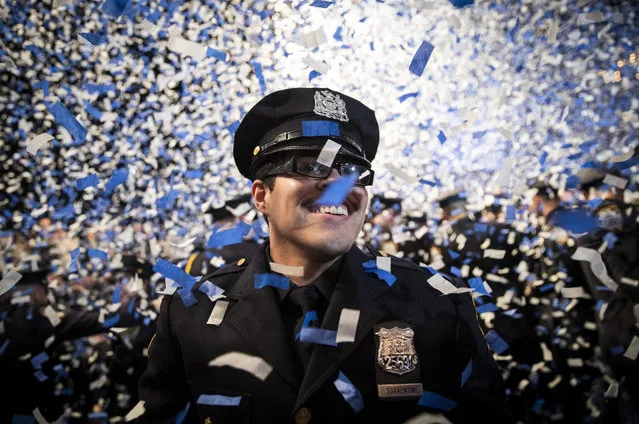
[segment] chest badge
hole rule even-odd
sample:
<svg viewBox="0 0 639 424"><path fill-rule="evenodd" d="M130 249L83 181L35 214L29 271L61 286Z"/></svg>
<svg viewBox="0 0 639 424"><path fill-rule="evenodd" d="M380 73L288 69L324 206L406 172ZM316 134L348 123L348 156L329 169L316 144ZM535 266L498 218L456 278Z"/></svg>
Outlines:
<svg viewBox="0 0 639 424"><path fill-rule="evenodd" d="M377 362L380 368L386 372L398 375L403 375L411 372L416 369L418 359L416 353L414 342L414 331L410 328L404 328L394 327L392 328L380 328L375 333L379 340L379 346L377 356Z"/></svg>
<svg viewBox="0 0 639 424"><path fill-rule="evenodd" d="M376 375L378 390L378 395L381 400L393 400L419 398L423 393L423 386L421 382L420 369L415 342L415 332L408 324L397 321L392 321L376 325L374 331L376 338Z"/></svg>

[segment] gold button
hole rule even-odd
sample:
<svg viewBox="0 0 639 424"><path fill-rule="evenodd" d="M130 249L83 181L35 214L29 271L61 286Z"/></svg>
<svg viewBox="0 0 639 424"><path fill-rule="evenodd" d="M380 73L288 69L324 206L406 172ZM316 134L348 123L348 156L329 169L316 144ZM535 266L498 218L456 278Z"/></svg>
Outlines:
<svg viewBox="0 0 639 424"><path fill-rule="evenodd" d="M295 415L295 420L296 424L306 424L310 422L311 418L311 413L309 408L304 407L298 410Z"/></svg>
<svg viewBox="0 0 639 424"><path fill-rule="evenodd" d="M253 151L253 155L255 156L256 155L260 152L260 146L256 146Z"/></svg>
<svg viewBox="0 0 639 424"><path fill-rule="evenodd" d="M245 262L245 258L242 258L238 260L237 265L238 266L240 266L244 264Z"/></svg>
<svg viewBox="0 0 639 424"><path fill-rule="evenodd" d="M206 419L204 421L205 424L212 424L213 422L211 418L210 417L206 417Z"/></svg>

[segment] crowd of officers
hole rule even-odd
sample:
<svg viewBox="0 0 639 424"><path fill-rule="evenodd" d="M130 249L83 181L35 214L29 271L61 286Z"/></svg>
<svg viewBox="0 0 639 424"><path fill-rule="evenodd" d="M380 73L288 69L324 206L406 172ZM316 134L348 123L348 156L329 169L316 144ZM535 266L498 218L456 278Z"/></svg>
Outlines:
<svg viewBox="0 0 639 424"><path fill-rule="evenodd" d="M583 169L576 189L560 189L555 179L547 175L530 182L527 200L493 193L480 211L471 211L462 190L439 197L439 217L402 209L402 199L374 195L358 245L383 255L396 255L442 272L462 277L472 288L475 305L484 334L493 329L509 346L494 353L507 386L508 412L514 422L639 423L639 227L637 202L632 200L634 185L610 184L624 179L608 169ZM66 232L45 217L29 233L7 232L0 234L2 276L9 279L12 268L23 275L14 287L0 296L0 379L5 387L0 422L34 423L39 414L50 422L122 423L137 401L137 384L146 367L147 347L152 339L164 282L153 270L151 251L138 242L108 250L108 257L100 257L100 237L92 234L79 249L69 251ZM188 253L170 259L192 276L202 276L226 265L251 257L266 234L257 224L242 242L207 250L201 240L196 240ZM217 230L234 227L241 220L259 222L260 218L250 207L250 198L245 195L209 212Z"/></svg>

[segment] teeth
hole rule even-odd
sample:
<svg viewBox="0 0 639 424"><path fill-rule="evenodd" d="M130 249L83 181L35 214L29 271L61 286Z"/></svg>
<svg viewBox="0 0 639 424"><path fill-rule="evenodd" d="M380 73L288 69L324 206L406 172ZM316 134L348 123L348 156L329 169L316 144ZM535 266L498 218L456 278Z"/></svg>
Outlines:
<svg viewBox="0 0 639 424"><path fill-rule="evenodd" d="M318 209L314 209L310 211L313 213L326 213L336 215L348 215L348 211L346 207L341 205L339 206L332 205L334 206L322 206Z"/></svg>

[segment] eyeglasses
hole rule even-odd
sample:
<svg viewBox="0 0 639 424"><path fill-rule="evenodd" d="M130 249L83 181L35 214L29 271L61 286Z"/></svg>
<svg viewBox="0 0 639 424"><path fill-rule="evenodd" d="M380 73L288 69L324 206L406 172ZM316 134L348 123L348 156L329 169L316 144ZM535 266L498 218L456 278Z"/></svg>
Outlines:
<svg viewBox="0 0 639 424"><path fill-rule="evenodd" d="M357 173L359 178L354 185L363 186L367 186L372 185L374 178L374 171L366 166L351 161L345 158L336 158L331 167L321 164L316 161L317 158L313 156L296 156L287 160L270 173L270 175L285 174L290 172L313 178L326 178L331 174L332 169L336 169L341 176Z"/></svg>

